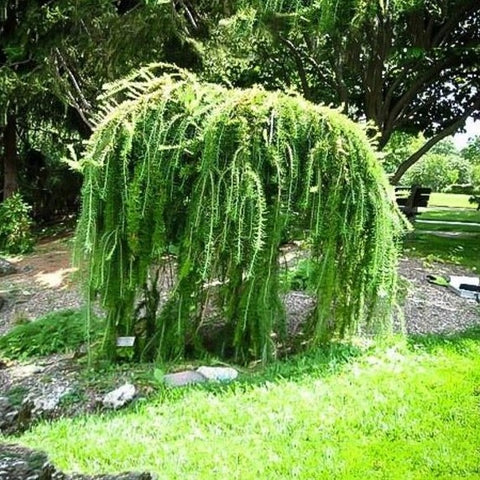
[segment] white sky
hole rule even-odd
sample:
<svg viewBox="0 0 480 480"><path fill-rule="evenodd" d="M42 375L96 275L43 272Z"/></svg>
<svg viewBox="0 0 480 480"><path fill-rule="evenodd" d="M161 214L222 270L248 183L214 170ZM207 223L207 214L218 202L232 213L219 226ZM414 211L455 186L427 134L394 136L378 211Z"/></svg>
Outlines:
<svg viewBox="0 0 480 480"><path fill-rule="evenodd" d="M469 139L470 138L476 135L480 135L480 121L475 121L469 117L466 122L465 129L467 130L463 133L458 133L452 136L452 139L456 147L460 150L464 148L467 144Z"/></svg>

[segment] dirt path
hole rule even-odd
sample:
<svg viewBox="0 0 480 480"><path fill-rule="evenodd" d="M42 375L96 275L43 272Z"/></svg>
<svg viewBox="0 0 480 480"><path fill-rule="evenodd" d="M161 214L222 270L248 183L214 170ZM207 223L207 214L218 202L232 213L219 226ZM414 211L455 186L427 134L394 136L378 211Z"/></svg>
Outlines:
<svg viewBox="0 0 480 480"><path fill-rule="evenodd" d="M72 235L58 239L42 241L36 248L33 254L20 257L14 257L6 258L17 267L17 273L0 278L0 293L6 302L0 310L0 334L4 334L11 324L22 320L35 318L50 311L68 308L78 308L84 303L78 288L73 280L75 270L71 264L71 253Z"/></svg>

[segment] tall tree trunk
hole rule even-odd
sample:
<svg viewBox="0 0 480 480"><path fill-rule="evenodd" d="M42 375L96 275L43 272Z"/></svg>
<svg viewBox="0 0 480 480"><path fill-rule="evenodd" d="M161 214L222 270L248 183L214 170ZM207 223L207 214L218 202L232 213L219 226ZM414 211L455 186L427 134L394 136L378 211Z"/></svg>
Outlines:
<svg viewBox="0 0 480 480"><path fill-rule="evenodd" d="M4 128L3 137L4 156L3 161L4 180L3 191L3 199L5 199L12 195L18 188L17 147L16 122L15 114L9 113L7 117L7 123Z"/></svg>

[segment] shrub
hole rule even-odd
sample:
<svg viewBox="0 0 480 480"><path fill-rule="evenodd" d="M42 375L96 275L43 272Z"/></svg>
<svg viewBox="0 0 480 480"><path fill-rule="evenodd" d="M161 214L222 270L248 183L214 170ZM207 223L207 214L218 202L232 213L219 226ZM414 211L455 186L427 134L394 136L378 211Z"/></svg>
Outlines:
<svg viewBox="0 0 480 480"><path fill-rule="evenodd" d="M169 247L176 244L175 279L168 300L151 321L153 334L145 339L145 349L138 358L170 360L184 356L192 340L198 353L205 348L197 334L213 301L225 324L225 352L232 351L236 360L247 363L252 359L270 360L276 353L275 339L285 338L288 320L281 302L278 259L281 244L294 232L302 230L302 239L311 249L310 263L318 272L314 279L315 307L304 328L310 346L319 345L335 335L351 334L367 323L389 323L395 293L397 248L394 239L403 223L389 198L387 180L363 130L336 111L309 103L301 98L255 88L247 90L236 90L200 83L190 73L178 71L155 78L149 68L109 87L93 134L80 165L84 172L83 207L77 230L77 258L87 277L90 295L99 294L107 314L104 353L114 360L118 355L115 338L135 334L134 304L154 265L167 268ZM210 288L213 282L222 285L213 293ZM153 301L149 310L156 314Z"/></svg>
<svg viewBox="0 0 480 480"><path fill-rule="evenodd" d="M50 313L34 321L16 326L8 333L0 337L0 353L6 357L12 359L26 358L73 351L86 342L89 335L93 335L99 320L94 318L90 329L86 329L85 310L73 310L69 309Z"/></svg>
<svg viewBox="0 0 480 480"><path fill-rule="evenodd" d="M480 191L476 191L469 199L469 202L477 205L477 210L480 210Z"/></svg>
<svg viewBox="0 0 480 480"><path fill-rule="evenodd" d="M474 186L471 184L452 184L445 189L445 193L460 194L470 195L474 193Z"/></svg>
<svg viewBox="0 0 480 480"><path fill-rule="evenodd" d="M31 207L24 202L21 194L15 193L4 201L0 206L0 249L9 253L26 253L32 249L34 242L31 229L32 225L32 221L30 217L30 213Z"/></svg>

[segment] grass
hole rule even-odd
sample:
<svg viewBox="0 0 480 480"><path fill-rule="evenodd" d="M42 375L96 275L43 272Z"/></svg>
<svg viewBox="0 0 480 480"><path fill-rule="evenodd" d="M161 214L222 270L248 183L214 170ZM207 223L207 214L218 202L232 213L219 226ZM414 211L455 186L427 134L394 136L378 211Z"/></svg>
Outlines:
<svg viewBox="0 0 480 480"><path fill-rule="evenodd" d="M272 479L285 478L308 479L316 478L359 479L474 479L480 476L478 425L480 421L480 329L447 340L434 337L393 343L373 348L335 347L327 353L321 351L279 363L248 381L241 381L226 387L192 388L164 391L151 403L138 403L128 411L41 424L17 440L21 443L46 450L57 466L68 471L79 471L91 474L131 470L156 472L160 479Z"/></svg>
<svg viewBox="0 0 480 480"><path fill-rule="evenodd" d="M473 209L477 207L468 201L471 195L457 194L441 193L435 192L430 195L429 206L432 207L447 207L456 208Z"/></svg>
<svg viewBox="0 0 480 480"><path fill-rule="evenodd" d="M427 220L450 221L463 222L480 223L480 211L469 209L436 209L429 207L426 211L419 216L419 220Z"/></svg>
<svg viewBox="0 0 480 480"><path fill-rule="evenodd" d="M421 257L429 261L433 261L448 262L463 266L475 272L480 272L480 232L476 235L445 237L418 231L410 235L404 242L404 252L409 255Z"/></svg>
<svg viewBox="0 0 480 480"><path fill-rule="evenodd" d="M414 222L414 232L408 235L404 241L404 251L407 255L420 257L430 261L450 262L467 268L471 270L480 272L480 225L468 225L467 223L480 223L480 212L475 210L457 209L436 209L429 207L426 212L419 216L417 220L429 220L436 221L440 223L430 223ZM430 232L446 232L450 234L444 236ZM463 224L450 224L441 222L468 222Z"/></svg>
<svg viewBox="0 0 480 480"><path fill-rule="evenodd" d="M480 225L461 225L441 223L423 223L416 221L415 224L415 231L435 231L452 232L456 232L460 234L465 233L480 233Z"/></svg>

